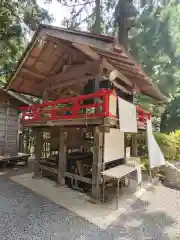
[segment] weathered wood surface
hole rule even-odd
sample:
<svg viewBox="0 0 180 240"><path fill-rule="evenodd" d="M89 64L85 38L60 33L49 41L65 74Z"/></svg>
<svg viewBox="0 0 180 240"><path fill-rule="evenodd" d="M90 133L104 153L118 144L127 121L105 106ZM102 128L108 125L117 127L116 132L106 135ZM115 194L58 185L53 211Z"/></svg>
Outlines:
<svg viewBox="0 0 180 240"><path fill-rule="evenodd" d="M71 178L77 180L84 182L88 184L92 184L92 180L89 178L74 174L69 172L65 172L65 177Z"/></svg>
<svg viewBox="0 0 180 240"><path fill-rule="evenodd" d="M57 169L52 167L46 166L40 164L40 168L41 170L55 174L58 174L58 170Z"/></svg>
<svg viewBox="0 0 180 240"><path fill-rule="evenodd" d="M59 155L58 172L58 184L63 185L65 184L65 176L66 166L67 156L66 152L67 154L66 143L66 134L67 136L66 132L64 132L58 131L60 132L59 147Z"/></svg>
<svg viewBox="0 0 180 240"><path fill-rule="evenodd" d="M27 161L29 156L31 155L27 154L22 154L20 155L15 156L11 156L3 155L5 156L0 156L0 162L9 161L14 161L19 162L24 160Z"/></svg>
<svg viewBox="0 0 180 240"><path fill-rule="evenodd" d="M120 120L107 117L105 118L99 117L101 118L96 118L92 119L88 118L76 119L65 119L67 120L62 119L57 121L45 121L33 122L21 121L22 127L24 128L39 127L46 128L55 126L68 127L74 127L91 126L102 126L113 127L113 126L118 128L119 126L119 121ZM139 122L138 123L138 128L143 130L143 129L147 128Z"/></svg>
<svg viewBox="0 0 180 240"><path fill-rule="evenodd" d="M102 165L103 167L103 145L104 133L99 131L99 127L96 127L95 130L94 135L94 139L93 156L92 174L92 197L97 200L100 201L101 190L100 186L101 182L101 171L103 170Z"/></svg>
<svg viewBox="0 0 180 240"><path fill-rule="evenodd" d="M17 155L18 153L18 137L17 139L18 134L19 120L17 110L7 105L1 104L0 107L0 153L4 155L5 154Z"/></svg>

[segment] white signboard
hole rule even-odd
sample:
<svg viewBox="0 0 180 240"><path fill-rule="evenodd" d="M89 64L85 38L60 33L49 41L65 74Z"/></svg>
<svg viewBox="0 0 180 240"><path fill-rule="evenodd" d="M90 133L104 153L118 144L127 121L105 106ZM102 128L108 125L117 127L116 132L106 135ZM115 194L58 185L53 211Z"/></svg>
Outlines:
<svg viewBox="0 0 180 240"><path fill-rule="evenodd" d="M105 133L104 138L104 162L108 162L122 158L124 158L124 133L119 130L120 129L111 128L109 133Z"/></svg>
<svg viewBox="0 0 180 240"><path fill-rule="evenodd" d="M118 98L118 102L119 116L119 121L120 129L122 132L126 132L135 133L137 132L137 119L136 106L133 104L128 102L121 98Z"/></svg>
<svg viewBox="0 0 180 240"><path fill-rule="evenodd" d="M148 146L148 150L149 160L150 168L158 167L163 165L165 164L165 160L161 150L159 146L156 141L155 137L154 137L152 129L152 125L151 120L147 120L147 136Z"/></svg>

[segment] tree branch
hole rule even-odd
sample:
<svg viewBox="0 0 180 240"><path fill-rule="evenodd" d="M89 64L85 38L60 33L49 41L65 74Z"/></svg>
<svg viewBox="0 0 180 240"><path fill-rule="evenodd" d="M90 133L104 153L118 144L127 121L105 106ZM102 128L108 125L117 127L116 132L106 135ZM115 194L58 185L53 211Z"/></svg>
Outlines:
<svg viewBox="0 0 180 240"><path fill-rule="evenodd" d="M76 7L80 6L84 5L82 6L89 4L91 4L95 2L95 0L91 0L93 1L89 1L85 3L73 4L75 5L71 4L73 5L64 4L64 6L72 8L70 7Z"/></svg>
<svg viewBox="0 0 180 240"><path fill-rule="evenodd" d="M93 13L91 14L82 20L74 26L72 27L70 27L70 29L74 29L80 25L84 22L88 20L88 19L94 15L96 14Z"/></svg>

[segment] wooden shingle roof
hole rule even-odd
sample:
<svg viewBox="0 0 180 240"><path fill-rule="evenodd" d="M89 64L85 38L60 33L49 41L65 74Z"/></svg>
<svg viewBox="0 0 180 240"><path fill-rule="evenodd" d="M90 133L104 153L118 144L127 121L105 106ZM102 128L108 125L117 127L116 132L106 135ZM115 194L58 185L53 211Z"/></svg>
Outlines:
<svg viewBox="0 0 180 240"><path fill-rule="evenodd" d="M119 84L120 86L122 81L130 92L135 88L139 90L143 94L150 96L152 98L165 103L168 99L163 95L142 70L141 68L125 50L122 46L116 43L113 37L98 35L85 32L75 31L44 25L40 25L24 54L19 62L15 71L9 80L7 87L8 90L15 90L15 91L36 96L41 97L43 93L43 89L47 89L55 97L66 95L67 92L75 92L80 95L84 83L88 78L87 74L97 75L98 69L97 67L99 63L110 72L114 70L118 71L119 75Z"/></svg>

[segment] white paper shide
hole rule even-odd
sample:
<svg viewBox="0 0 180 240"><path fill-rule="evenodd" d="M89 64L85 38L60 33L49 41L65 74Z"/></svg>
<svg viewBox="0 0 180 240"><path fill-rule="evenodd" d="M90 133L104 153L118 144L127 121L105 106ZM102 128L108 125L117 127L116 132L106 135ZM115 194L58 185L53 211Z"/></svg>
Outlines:
<svg viewBox="0 0 180 240"><path fill-rule="evenodd" d="M150 168L158 167L164 165L165 165L165 160L161 150L153 134L152 125L152 124L151 120L147 120L147 136L148 146L148 150L149 160Z"/></svg>

